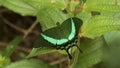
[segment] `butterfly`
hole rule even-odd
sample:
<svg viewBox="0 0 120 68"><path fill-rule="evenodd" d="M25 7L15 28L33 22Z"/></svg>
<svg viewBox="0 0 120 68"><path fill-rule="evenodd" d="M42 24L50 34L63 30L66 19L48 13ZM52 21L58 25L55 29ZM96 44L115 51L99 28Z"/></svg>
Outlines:
<svg viewBox="0 0 120 68"><path fill-rule="evenodd" d="M69 52L69 49L74 46L75 46L82 52L80 48L76 45L77 41L76 38L77 40L77 35L80 27L81 27L83 22L82 21L81 19L73 17L74 18L69 18L66 20L61 24L59 24L55 27L49 29L41 33L39 37L35 40L34 44L35 46L34 45L35 48L42 47L49 47L58 49L63 50L65 50L67 53L70 59L72 58L72 57Z"/></svg>

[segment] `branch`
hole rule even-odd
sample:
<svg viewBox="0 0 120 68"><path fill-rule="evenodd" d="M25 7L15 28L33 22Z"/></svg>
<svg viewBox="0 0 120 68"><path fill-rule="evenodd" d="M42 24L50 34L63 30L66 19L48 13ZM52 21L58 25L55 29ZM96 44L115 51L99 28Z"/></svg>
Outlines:
<svg viewBox="0 0 120 68"><path fill-rule="evenodd" d="M26 30L23 29L13 24L9 21L1 16L2 20L8 25L13 28L25 34Z"/></svg>
<svg viewBox="0 0 120 68"><path fill-rule="evenodd" d="M61 59L50 63L50 65L55 65L65 61L68 60L68 57L65 57Z"/></svg>
<svg viewBox="0 0 120 68"><path fill-rule="evenodd" d="M1 17L6 24L15 29L23 33L24 34L24 38L26 38L29 33L33 33L37 34L39 33L35 31L31 31L34 29L38 22L37 21L37 20L34 22L33 23L29 29L27 30L21 28L13 24L9 21L1 16Z"/></svg>
<svg viewBox="0 0 120 68"><path fill-rule="evenodd" d="M33 21L33 23L29 29L25 31L27 32L24 33L24 37L25 39L27 35L32 32L32 31L38 23L37 19L34 23Z"/></svg>
<svg viewBox="0 0 120 68"><path fill-rule="evenodd" d="M31 51L31 49L30 48L26 48L21 46L17 46L16 49L26 53L30 53ZM1 42L0 43L0 47L4 47L3 48L7 47L7 44L9 43Z"/></svg>

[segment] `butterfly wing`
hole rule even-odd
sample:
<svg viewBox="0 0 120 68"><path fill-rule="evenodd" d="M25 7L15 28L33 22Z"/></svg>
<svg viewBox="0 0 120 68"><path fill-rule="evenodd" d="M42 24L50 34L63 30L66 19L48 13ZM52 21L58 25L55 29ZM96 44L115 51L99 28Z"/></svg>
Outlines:
<svg viewBox="0 0 120 68"><path fill-rule="evenodd" d="M81 19L74 17L72 18L75 24L76 34L78 33L83 23L83 21Z"/></svg>
<svg viewBox="0 0 120 68"><path fill-rule="evenodd" d="M65 35L64 35L67 39L72 40L77 34L79 30L82 25L82 23L83 23L81 19L75 17L71 17L73 18L70 18L64 21L61 25L62 29L64 29L64 31Z"/></svg>
<svg viewBox="0 0 120 68"><path fill-rule="evenodd" d="M39 46L48 47L53 47L56 45L54 44L59 44L60 45L67 42L69 37L69 39L71 39L75 36L76 32L80 29L79 28L82 24L81 23L82 21L80 19L76 18L72 18L72 21L71 18L70 18L66 20L62 23L62 24L56 27L49 29L45 31L36 39L34 43L35 47L41 47ZM75 24L73 25L72 24L73 22ZM75 31L75 35L74 32L74 30ZM49 39L50 41L51 42L48 41ZM75 28L76 30L73 29ZM74 26L76 27L72 27ZM45 36L42 36L43 35Z"/></svg>
<svg viewBox="0 0 120 68"><path fill-rule="evenodd" d="M41 36L45 39L43 40L46 40L54 45L60 45L67 42L68 40L68 36L71 30L70 27L71 27L71 23L67 23L65 22L70 22L68 18L67 20L66 20L60 25L58 25L58 26L47 30L42 33L41 32ZM67 28L67 29L66 30L66 28Z"/></svg>
<svg viewBox="0 0 120 68"><path fill-rule="evenodd" d="M52 38L57 39L67 39L69 34L70 34L71 29L69 28L71 28L71 24L69 20L71 19L68 19L66 20L61 24L56 27L49 29L43 32L43 34ZM69 23L68 24L68 22L69 22Z"/></svg>
<svg viewBox="0 0 120 68"><path fill-rule="evenodd" d="M76 33L75 24L72 18L71 19L71 32L69 36L68 37L69 40L73 39L75 37Z"/></svg>
<svg viewBox="0 0 120 68"><path fill-rule="evenodd" d="M40 35L39 34L38 38L36 38L33 44L34 46L34 48L43 47L48 47L46 48L50 47L53 47L53 44L50 43L46 40Z"/></svg>
<svg viewBox="0 0 120 68"><path fill-rule="evenodd" d="M41 36L47 41L55 45L60 45L68 41L67 39L55 39L51 37L47 36L42 33L41 32Z"/></svg>

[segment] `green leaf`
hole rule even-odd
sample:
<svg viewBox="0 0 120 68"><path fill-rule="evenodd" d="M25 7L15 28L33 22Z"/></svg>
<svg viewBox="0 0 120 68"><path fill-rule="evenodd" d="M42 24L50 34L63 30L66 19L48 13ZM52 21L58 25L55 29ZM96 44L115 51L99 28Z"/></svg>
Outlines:
<svg viewBox="0 0 120 68"><path fill-rule="evenodd" d="M120 43L119 41L120 37L120 32L116 31L111 31L113 32L110 32L104 35L106 41L109 47L110 46L111 47L112 45L113 47L116 42L116 44Z"/></svg>
<svg viewBox="0 0 120 68"><path fill-rule="evenodd" d="M7 66L6 68L55 68L55 66L51 66L38 60L34 59L29 59L31 60L23 60L18 62L12 63L12 64Z"/></svg>
<svg viewBox="0 0 120 68"><path fill-rule="evenodd" d="M23 36L18 36L8 44L4 54L5 57L10 57L11 55L14 51L17 45L23 40Z"/></svg>
<svg viewBox="0 0 120 68"><path fill-rule="evenodd" d="M0 51L0 55L3 55L3 51L1 49Z"/></svg>
<svg viewBox="0 0 120 68"><path fill-rule="evenodd" d="M91 14L86 12L84 12L77 14L76 17L82 19L83 23L87 21L87 19L88 21L90 17L91 19Z"/></svg>
<svg viewBox="0 0 120 68"><path fill-rule="evenodd" d="M103 59L103 49L106 44L105 43L103 37L100 38L92 40L85 41L81 44L81 48L83 52L84 53L80 53L78 59L77 58L77 63L73 66L76 66L73 68L89 68L96 64L100 63Z"/></svg>
<svg viewBox="0 0 120 68"><path fill-rule="evenodd" d="M2 68L9 64L10 64L10 59L6 58L1 55L0 56L0 68Z"/></svg>
<svg viewBox="0 0 120 68"><path fill-rule="evenodd" d="M108 16L104 16L100 15L102 16L98 15L100 16L95 16L90 18L88 21L84 22L83 26L81 28L81 34L80 35L85 37L92 38L92 39L96 37L98 37L102 35L111 31L120 31L120 27L119 29L120 25L120 19L116 18L117 17Z"/></svg>
<svg viewBox="0 0 120 68"><path fill-rule="evenodd" d="M120 60L120 53L119 55L120 49L120 40L119 42L120 38L120 32L114 31L111 32L106 34L105 33L104 37L106 41L107 45L108 43L108 48L109 48L105 54L104 53L105 57L105 62L104 60L106 68L120 68L120 64L119 66Z"/></svg>
<svg viewBox="0 0 120 68"><path fill-rule="evenodd" d="M60 24L65 20L68 18L66 14L65 14L61 11L57 9L53 8L46 8L41 10L40 10L37 15L37 17L42 27L43 32L44 31L50 28L57 26L56 23L59 22Z"/></svg>
<svg viewBox="0 0 120 68"><path fill-rule="evenodd" d="M45 8L52 8L50 7L60 9L65 9L66 7L66 1L64 0L43 0L45 1L41 0L0 0L0 3L4 6L14 11L14 12L21 13L19 14L26 16L24 15L28 15L35 16L37 14L38 10Z"/></svg>
<svg viewBox="0 0 120 68"><path fill-rule="evenodd" d="M30 53L26 58L34 57L35 56L44 54L52 52L53 52L57 51L55 49L47 48L33 48L31 52Z"/></svg>
<svg viewBox="0 0 120 68"><path fill-rule="evenodd" d="M50 7L60 9L65 9L66 7L66 0L43 0L45 1L41 0L28 0L30 1L26 0L25 0L27 3L37 9L41 9L47 7L48 8L52 8Z"/></svg>
<svg viewBox="0 0 120 68"><path fill-rule="evenodd" d="M20 13L20 14L25 16L26 15L32 15L32 16L36 15L37 12L36 9L35 10L32 6L28 5L25 1L24 3L24 0L0 0L0 3L4 6L10 9L15 12Z"/></svg>
<svg viewBox="0 0 120 68"><path fill-rule="evenodd" d="M116 0L87 0L85 6L84 5L84 10L88 12L95 11L105 14L111 14L120 13L120 9L119 11L120 7L119 2Z"/></svg>
<svg viewBox="0 0 120 68"><path fill-rule="evenodd" d="M117 4L120 4L119 1L116 1L116 0L86 0L86 5L92 5L92 4L116 4L117 5ZM117 4L116 3L117 3Z"/></svg>

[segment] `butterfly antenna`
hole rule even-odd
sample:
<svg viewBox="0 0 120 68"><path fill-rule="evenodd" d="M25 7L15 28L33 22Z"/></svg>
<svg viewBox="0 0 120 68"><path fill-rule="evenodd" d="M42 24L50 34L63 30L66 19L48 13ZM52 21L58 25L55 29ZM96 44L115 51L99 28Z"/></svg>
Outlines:
<svg viewBox="0 0 120 68"><path fill-rule="evenodd" d="M81 53L83 53L83 52L77 44L76 46Z"/></svg>

